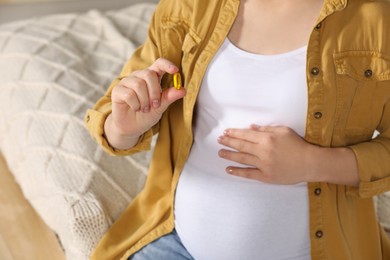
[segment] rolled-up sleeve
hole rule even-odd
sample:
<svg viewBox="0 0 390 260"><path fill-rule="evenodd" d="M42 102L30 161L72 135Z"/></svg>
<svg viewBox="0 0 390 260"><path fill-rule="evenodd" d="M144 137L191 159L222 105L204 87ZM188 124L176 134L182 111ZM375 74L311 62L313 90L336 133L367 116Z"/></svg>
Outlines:
<svg viewBox="0 0 390 260"><path fill-rule="evenodd" d="M390 190L390 101L388 101L384 108L382 118L377 130L381 133L375 138L370 141L350 146L350 147L354 152L357 159L360 182L359 189L359 195L364 198L366 198L374 196Z"/></svg>
<svg viewBox="0 0 390 260"><path fill-rule="evenodd" d="M104 151L111 155L122 156L130 155L141 151L145 151L151 149L151 142L153 134L153 130L152 129L143 134L140 138L135 146L130 149L126 150L117 150L110 146L107 140L104 135L104 126L105 120L109 113L107 113L91 109L86 112L85 118L85 123L93 139L102 147Z"/></svg>

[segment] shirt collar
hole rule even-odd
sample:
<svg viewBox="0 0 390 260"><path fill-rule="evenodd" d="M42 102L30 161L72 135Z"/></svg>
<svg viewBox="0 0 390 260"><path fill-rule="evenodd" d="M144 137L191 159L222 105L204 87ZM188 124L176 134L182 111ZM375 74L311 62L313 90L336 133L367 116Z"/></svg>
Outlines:
<svg viewBox="0 0 390 260"><path fill-rule="evenodd" d="M317 22L320 22L328 16L333 13L337 11L339 11L345 8L347 5L348 0L324 0L324 3L320 12ZM230 0L233 2L240 2L240 0Z"/></svg>
<svg viewBox="0 0 390 260"><path fill-rule="evenodd" d="M317 22L321 22L323 20L328 16L337 11L339 11L345 8L347 5L348 0L324 0L324 3L320 12Z"/></svg>

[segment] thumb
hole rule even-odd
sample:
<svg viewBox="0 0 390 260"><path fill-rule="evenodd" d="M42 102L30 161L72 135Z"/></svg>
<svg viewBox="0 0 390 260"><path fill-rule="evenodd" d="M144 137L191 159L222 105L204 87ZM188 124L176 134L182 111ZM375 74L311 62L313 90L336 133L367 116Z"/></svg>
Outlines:
<svg viewBox="0 0 390 260"><path fill-rule="evenodd" d="M161 104L159 108L157 109L161 114L174 102L182 98L186 95L186 91L185 88L182 88L178 90L172 87L167 89L166 89L162 92L161 97Z"/></svg>
<svg viewBox="0 0 390 260"><path fill-rule="evenodd" d="M156 72L159 77L161 78L166 72L172 74L178 71L178 69L174 63L164 58L160 58L158 59L148 68Z"/></svg>

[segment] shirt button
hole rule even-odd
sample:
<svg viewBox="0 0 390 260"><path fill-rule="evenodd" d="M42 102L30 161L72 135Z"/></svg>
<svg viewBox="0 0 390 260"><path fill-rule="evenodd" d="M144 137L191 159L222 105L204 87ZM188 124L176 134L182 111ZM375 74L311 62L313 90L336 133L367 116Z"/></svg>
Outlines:
<svg viewBox="0 0 390 260"><path fill-rule="evenodd" d="M322 113L320 112L315 112L314 115L315 118L318 119L322 118Z"/></svg>
<svg viewBox="0 0 390 260"><path fill-rule="evenodd" d="M317 230L315 234L317 238L322 238L324 234L323 235L323 231L319 230L318 231Z"/></svg>
<svg viewBox="0 0 390 260"><path fill-rule="evenodd" d="M315 29L319 30L321 27L321 23L320 23L316 25L315 28Z"/></svg>
<svg viewBox="0 0 390 260"><path fill-rule="evenodd" d="M314 66L311 70L311 74L315 76L317 76L318 75L320 71L319 68L315 67Z"/></svg>
<svg viewBox="0 0 390 260"><path fill-rule="evenodd" d="M86 117L86 122L89 122L90 120L90 116L88 114Z"/></svg>
<svg viewBox="0 0 390 260"><path fill-rule="evenodd" d="M367 69L366 71L365 69L364 75L367 79L368 78L372 77L373 73L371 69Z"/></svg>
<svg viewBox="0 0 390 260"><path fill-rule="evenodd" d="M317 188L314 190L314 194L318 196L320 195L322 191L321 188Z"/></svg>

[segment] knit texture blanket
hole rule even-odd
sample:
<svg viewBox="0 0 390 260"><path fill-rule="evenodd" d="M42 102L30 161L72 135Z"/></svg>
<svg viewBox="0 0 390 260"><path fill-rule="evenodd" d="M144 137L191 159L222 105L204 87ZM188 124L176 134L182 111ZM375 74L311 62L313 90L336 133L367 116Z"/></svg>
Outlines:
<svg viewBox="0 0 390 260"><path fill-rule="evenodd" d="M68 259L88 259L91 252L104 233L144 185L150 153L141 153L133 156L121 157L112 157L105 154L90 137L84 126L83 118L87 109L92 107L98 98L102 96L112 80L118 75L122 67L136 47L140 45L146 37L148 25L155 6L151 4L136 4L125 9L103 13L96 11L47 16L0 25L0 151L6 159L9 167L22 189L23 193L46 223L56 232Z"/></svg>

